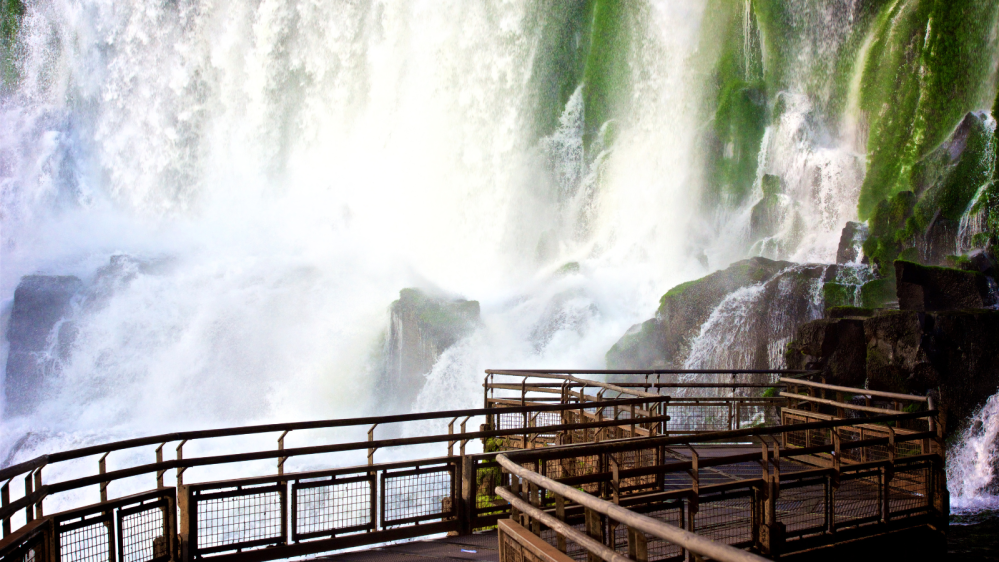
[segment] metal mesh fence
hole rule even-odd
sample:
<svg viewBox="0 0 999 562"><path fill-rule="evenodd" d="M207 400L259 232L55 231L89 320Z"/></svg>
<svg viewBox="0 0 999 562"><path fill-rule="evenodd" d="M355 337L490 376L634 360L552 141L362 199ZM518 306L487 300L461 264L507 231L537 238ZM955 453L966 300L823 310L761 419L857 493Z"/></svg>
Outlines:
<svg viewBox="0 0 999 562"><path fill-rule="evenodd" d="M165 510L165 502L159 502L155 504L119 511L118 517L120 544L120 562L147 562L168 556L166 515Z"/></svg>
<svg viewBox="0 0 999 562"><path fill-rule="evenodd" d="M834 507L836 529L842 528L864 523L869 521L876 520L880 512L881 494L879 471L866 471L858 473L841 475L840 487L834 491L835 502Z"/></svg>
<svg viewBox="0 0 999 562"><path fill-rule="evenodd" d="M304 538L365 529L371 527L372 489L372 480L365 475L357 477L302 483L298 482L293 485L295 523L294 528L295 538Z"/></svg>
<svg viewBox="0 0 999 562"><path fill-rule="evenodd" d="M202 550L225 546L237 547L244 544L270 540L281 541L283 532L283 505L282 490L276 485L195 496L197 503L197 549Z"/></svg>
<svg viewBox="0 0 999 562"><path fill-rule="evenodd" d="M932 468L926 463L922 463L911 468L898 469L889 483L889 513L894 514L917 512L930 507L930 494L932 474Z"/></svg>
<svg viewBox="0 0 999 562"><path fill-rule="evenodd" d="M799 537L824 532L827 524L826 518L827 508L827 480L822 478L782 484L776 504L776 514L778 521L785 524L788 538Z"/></svg>
<svg viewBox="0 0 999 562"><path fill-rule="evenodd" d="M383 521L385 525L399 524L427 518L449 515L453 509L454 480L451 467L434 468L383 473Z"/></svg>
<svg viewBox="0 0 999 562"><path fill-rule="evenodd" d="M60 560L64 562L108 562L113 541L110 517L105 516L86 521L64 526L60 529L59 542L59 548Z"/></svg>
<svg viewBox="0 0 999 562"><path fill-rule="evenodd" d="M694 517L694 532L720 542L732 545L750 542L752 538L752 496L750 490L735 493L729 492L721 499L706 497L701 497L699 508Z"/></svg>

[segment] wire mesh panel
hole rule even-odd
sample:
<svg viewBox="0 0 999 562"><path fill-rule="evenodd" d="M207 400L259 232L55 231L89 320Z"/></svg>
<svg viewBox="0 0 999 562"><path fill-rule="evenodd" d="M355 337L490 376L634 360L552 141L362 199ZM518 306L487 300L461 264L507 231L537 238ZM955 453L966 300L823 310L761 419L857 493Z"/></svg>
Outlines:
<svg viewBox="0 0 999 562"><path fill-rule="evenodd" d="M444 466L430 467L417 467L412 469L382 472L382 499L381 522L383 527L451 517L455 514L455 467L452 463Z"/></svg>
<svg viewBox="0 0 999 562"><path fill-rule="evenodd" d="M731 402L706 401L702 402L688 402L672 401L669 406L670 419L666 427L667 431L671 433L685 433L711 431L721 431L730 429L734 421L734 410Z"/></svg>
<svg viewBox="0 0 999 562"><path fill-rule="evenodd" d="M753 507L751 489L732 491L718 496L702 496L699 500L700 505L694 517L694 531L698 534L729 545L747 545L752 543L752 515Z"/></svg>
<svg viewBox="0 0 999 562"><path fill-rule="evenodd" d="M118 548L119 562L156 562L169 559L169 524L167 518L169 503L164 499L121 509L117 513Z"/></svg>
<svg viewBox="0 0 999 562"><path fill-rule="evenodd" d="M294 541L305 539L346 534L374 529L374 519L372 514L374 502L375 483L374 474L334 476L329 479L307 482L295 482L292 486L292 537Z"/></svg>
<svg viewBox="0 0 999 562"><path fill-rule="evenodd" d="M202 554L283 543L284 539L285 521L285 485L263 485L259 486L243 486L217 491L193 490L192 500L195 504L195 551Z"/></svg>
<svg viewBox="0 0 999 562"><path fill-rule="evenodd" d="M685 509L683 500L672 500L665 502L659 502L649 505L630 508L632 510L659 521L682 528L685 527ZM682 548L671 542L646 534L647 544L648 560L652 562L682 557L683 553ZM625 541L623 553L627 553Z"/></svg>
<svg viewBox="0 0 999 562"><path fill-rule="evenodd" d="M5 546L4 550L0 553L0 560L7 562L48 562L49 558L47 551L47 539L51 531L49 526L47 525L41 528L37 528L33 531L12 542L8 542Z"/></svg>
<svg viewBox="0 0 999 562"><path fill-rule="evenodd" d="M932 466L928 461L904 467L898 467L889 483L889 513L895 518L906 515L922 513L931 507L930 498L930 493L933 475Z"/></svg>
<svg viewBox="0 0 999 562"><path fill-rule="evenodd" d="M881 499L881 475L879 470L869 470L851 474L842 474L839 488L834 491L834 499L835 524L837 529L853 526L879 520Z"/></svg>
<svg viewBox="0 0 999 562"><path fill-rule="evenodd" d="M106 562L113 561L114 530L111 513L107 512L59 523L57 527L60 562Z"/></svg>
<svg viewBox="0 0 999 562"><path fill-rule="evenodd" d="M807 479L794 482L782 482L776 504L776 512L777 520L785 525L787 538L794 538L824 532L828 523L826 519L827 509L828 479L824 477Z"/></svg>

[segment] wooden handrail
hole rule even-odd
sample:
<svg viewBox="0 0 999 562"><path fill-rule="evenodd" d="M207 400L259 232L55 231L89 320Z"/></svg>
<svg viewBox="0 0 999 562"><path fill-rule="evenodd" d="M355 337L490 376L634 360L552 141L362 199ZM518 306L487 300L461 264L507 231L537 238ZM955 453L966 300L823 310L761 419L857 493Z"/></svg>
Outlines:
<svg viewBox="0 0 999 562"><path fill-rule="evenodd" d="M524 468L500 453L496 458L497 462L510 473L551 492L562 496L588 508L627 525L631 528L672 543L699 555L723 562L766 562L765 558L707 538L674 526L634 512L571 487ZM536 516L548 526L548 521L540 517L545 514L532 506L527 505L507 489L498 486L496 493L511 502L519 501L517 508L525 507L524 512ZM534 510L529 512L528 507Z"/></svg>
<svg viewBox="0 0 999 562"><path fill-rule="evenodd" d="M796 379L790 380L781 378L778 382L784 385L799 385L812 387L841 392L845 392L858 395L864 395L875 396L897 400L903 400L927 402L928 398L924 396L902 394L864 389L832 385Z"/></svg>
<svg viewBox="0 0 999 562"><path fill-rule="evenodd" d="M846 409L871 413L891 415L897 411L891 410L866 406L857 405L814 397L806 395L802 395L784 392L780 392L779 396L787 398L792 398L798 400L833 406Z"/></svg>
<svg viewBox="0 0 999 562"><path fill-rule="evenodd" d="M89 456L138 447L161 444L167 442L247 435L285 431L371 425L375 423L384 424L424 420L451 418L458 416L474 416L544 411L554 411L577 410L581 404L536 404L532 406L470 409L406 414L375 417L353 418L272 424L219 429L178 432L126 440L43 455L0 470L0 481L4 481L45 465ZM622 406L644 404L650 402L669 402L670 396L653 395L647 398L609 399L601 402L601 406Z"/></svg>
<svg viewBox="0 0 999 562"><path fill-rule="evenodd" d="M921 412L903 413L879 416L863 419L846 419L798 424L791 426L758 427L705 433L692 436L659 436L634 440L628 439L605 441L595 444L556 446L530 450L510 451L504 453L510 458L523 461L559 458L571 447L574 456L583 456L604 453L612 453L660 446L697 444L715 441L729 441L740 438L768 436L791 431L800 431L814 429L827 429L852 425L903 421L908 419L933 418L939 413L936 409Z"/></svg>

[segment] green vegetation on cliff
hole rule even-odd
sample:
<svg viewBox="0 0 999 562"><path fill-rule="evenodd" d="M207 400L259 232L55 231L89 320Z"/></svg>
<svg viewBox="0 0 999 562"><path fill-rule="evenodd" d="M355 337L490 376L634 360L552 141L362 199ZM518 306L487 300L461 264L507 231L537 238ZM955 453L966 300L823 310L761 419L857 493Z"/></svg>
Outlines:
<svg viewBox="0 0 999 562"><path fill-rule="evenodd" d="M869 119L868 170L861 192L858 210L861 218L869 218L879 202L900 192L916 190L914 172L920 159L948 137L965 114L980 107L993 93L991 79L994 64L982 53L993 52L996 39L992 30L999 8L996 2L954 2L947 0L911 0L897 2L883 9L872 31L873 39L863 73L860 102Z"/></svg>
<svg viewBox="0 0 999 562"><path fill-rule="evenodd" d="M16 51L17 37L25 11L23 0L0 0L0 92L12 87L18 78L16 67Z"/></svg>
<svg viewBox="0 0 999 562"><path fill-rule="evenodd" d="M551 134L559 126L559 120L571 96L582 82L590 49L591 26L595 0L558 3L540 3L535 5L529 17L538 27L539 46L532 65L530 80L531 90L536 97L533 135L535 139Z"/></svg>
<svg viewBox="0 0 999 562"><path fill-rule="evenodd" d="M627 58L631 41L629 3L625 0L594 0L589 51L584 73L585 126L584 133L584 144L588 149L603 126L626 111L629 99L630 83L630 72Z"/></svg>

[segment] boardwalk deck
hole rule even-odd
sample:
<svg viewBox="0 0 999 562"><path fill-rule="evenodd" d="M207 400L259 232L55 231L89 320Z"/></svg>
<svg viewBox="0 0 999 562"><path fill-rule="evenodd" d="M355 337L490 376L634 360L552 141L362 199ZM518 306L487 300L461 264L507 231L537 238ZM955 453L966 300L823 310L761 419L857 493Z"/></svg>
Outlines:
<svg viewBox="0 0 999 562"><path fill-rule="evenodd" d="M335 562L498 562L499 558L497 536L495 530L463 536L448 536L436 539L414 541L355 551L317 558L319 560Z"/></svg>

